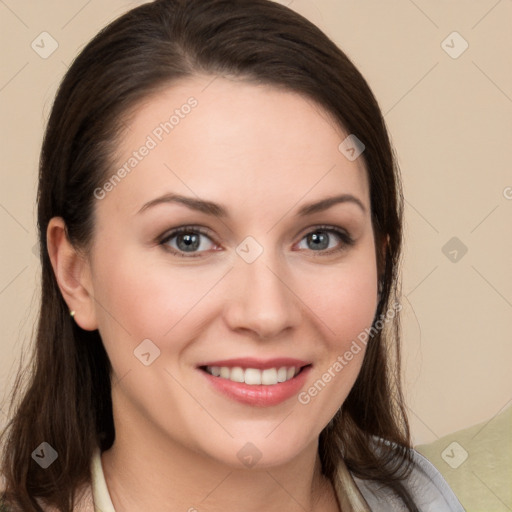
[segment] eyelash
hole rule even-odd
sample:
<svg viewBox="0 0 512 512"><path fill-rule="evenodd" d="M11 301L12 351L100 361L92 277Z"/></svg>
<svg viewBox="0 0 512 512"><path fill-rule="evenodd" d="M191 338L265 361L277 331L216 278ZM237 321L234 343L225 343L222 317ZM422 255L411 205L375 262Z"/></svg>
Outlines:
<svg viewBox="0 0 512 512"><path fill-rule="evenodd" d="M158 242L165 250L170 252L175 255L194 258L201 257L204 251L193 253L188 253L176 250L168 246L169 241L179 235L184 233L189 234L200 234L209 238L211 242L216 243L211 237L208 231L198 226L184 226L174 229L165 235ZM338 236L341 241L341 246L337 248L333 249L317 251L312 251L315 257L331 255L345 250L349 247L354 245L355 241L347 232L334 226L326 225L320 225L305 234L300 241L301 241L309 235L319 232L332 233Z"/></svg>

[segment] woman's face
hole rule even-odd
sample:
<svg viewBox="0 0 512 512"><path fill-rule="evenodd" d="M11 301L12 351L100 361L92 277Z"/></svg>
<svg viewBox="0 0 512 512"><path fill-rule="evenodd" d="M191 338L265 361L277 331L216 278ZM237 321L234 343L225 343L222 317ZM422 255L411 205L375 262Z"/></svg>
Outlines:
<svg viewBox="0 0 512 512"><path fill-rule="evenodd" d="M93 297L95 319L113 368L113 402L118 434L130 432L144 443L178 445L230 465L250 464L249 459L269 466L290 460L313 443L346 398L360 370L366 346L356 338L372 324L377 302L376 254L371 220L368 181L362 158L348 159L338 148L346 136L318 106L294 93L222 78L198 77L179 83L147 99L128 120L110 175L96 192L96 228L90 255L87 286ZM327 204L321 202L340 195L341 200Z"/></svg>

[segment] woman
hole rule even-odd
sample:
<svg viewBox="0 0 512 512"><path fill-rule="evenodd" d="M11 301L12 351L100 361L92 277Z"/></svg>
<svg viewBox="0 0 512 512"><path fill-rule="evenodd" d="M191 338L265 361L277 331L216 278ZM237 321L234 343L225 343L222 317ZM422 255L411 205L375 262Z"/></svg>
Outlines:
<svg viewBox="0 0 512 512"><path fill-rule="evenodd" d="M4 439L5 510L193 511L198 510L290 511L463 510L435 468L412 450L399 378L397 270L401 243L401 196L399 179L381 112L366 82L344 54L315 26L288 8L265 0L158 0L130 11L100 32L79 55L62 81L48 124L41 155L38 214L42 261L42 300L33 373L22 395Z"/></svg>

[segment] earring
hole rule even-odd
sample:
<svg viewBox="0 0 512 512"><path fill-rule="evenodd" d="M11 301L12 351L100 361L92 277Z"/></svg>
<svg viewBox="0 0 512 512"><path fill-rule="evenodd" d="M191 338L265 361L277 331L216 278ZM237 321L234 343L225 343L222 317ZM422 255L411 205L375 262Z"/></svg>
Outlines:
<svg viewBox="0 0 512 512"><path fill-rule="evenodd" d="M73 310L70 311L70 316L73 318L75 315L75 311Z"/></svg>

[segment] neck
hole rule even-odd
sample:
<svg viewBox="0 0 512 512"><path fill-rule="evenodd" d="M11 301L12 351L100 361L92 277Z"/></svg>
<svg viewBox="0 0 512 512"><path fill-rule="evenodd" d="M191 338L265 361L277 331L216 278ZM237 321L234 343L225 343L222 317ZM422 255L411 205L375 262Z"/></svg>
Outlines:
<svg viewBox="0 0 512 512"><path fill-rule="evenodd" d="M116 438L113 446L102 454L102 465L110 495L116 511L128 512L144 510L155 512L185 512L239 510L246 512L283 512L297 512L312 511L335 512L339 510L336 498L330 483L322 473L318 450L318 440L312 443L292 460L278 466L262 468L257 467L240 469L225 465L210 457L174 442L162 433L148 432L141 436L140 424L135 428L128 422L120 424L116 421Z"/></svg>

